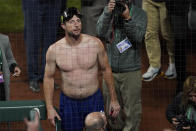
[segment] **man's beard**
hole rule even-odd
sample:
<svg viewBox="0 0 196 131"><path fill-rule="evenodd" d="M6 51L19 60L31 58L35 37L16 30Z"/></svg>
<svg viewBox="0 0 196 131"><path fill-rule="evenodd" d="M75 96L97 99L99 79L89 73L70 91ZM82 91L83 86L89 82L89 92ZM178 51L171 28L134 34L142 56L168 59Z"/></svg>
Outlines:
<svg viewBox="0 0 196 131"><path fill-rule="evenodd" d="M80 36L80 34L76 35L71 32L67 32L69 37L71 37L75 39L76 40L78 40Z"/></svg>

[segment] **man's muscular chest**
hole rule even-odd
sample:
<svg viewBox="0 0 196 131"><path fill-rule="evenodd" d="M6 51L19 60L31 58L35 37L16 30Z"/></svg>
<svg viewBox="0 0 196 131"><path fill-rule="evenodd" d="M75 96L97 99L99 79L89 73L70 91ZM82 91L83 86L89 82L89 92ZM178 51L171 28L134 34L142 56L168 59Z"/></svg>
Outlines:
<svg viewBox="0 0 196 131"><path fill-rule="evenodd" d="M57 54L56 59L57 64L60 69L66 71L71 71L75 69L88 69L93 67L94 66L95 66L97 59L97 53L95 49L86 47L81 47L77 48L63 48L56 53Z"/></svg>

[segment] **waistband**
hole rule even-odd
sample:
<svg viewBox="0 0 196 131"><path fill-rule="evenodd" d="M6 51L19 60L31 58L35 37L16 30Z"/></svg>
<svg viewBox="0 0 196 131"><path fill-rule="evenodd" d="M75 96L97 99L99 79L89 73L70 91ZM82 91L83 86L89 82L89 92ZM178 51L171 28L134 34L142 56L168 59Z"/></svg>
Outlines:
<svg viewBox="0 0 196 131"><path fill-rule="evenodd" d="M90 99L95 96L102 93L101 92L100 88L99 87L98 90L93 94L92 95L82 99L76 99L66 96L61 90L61 94L59 94L65 98L78 101L83 100Z"/></svg>
<svg viewBox="0 0 196 131"><path fill-rule="evenodd" d="M113 73L126 73L130 71L116 71L112 70Z"/></svg>

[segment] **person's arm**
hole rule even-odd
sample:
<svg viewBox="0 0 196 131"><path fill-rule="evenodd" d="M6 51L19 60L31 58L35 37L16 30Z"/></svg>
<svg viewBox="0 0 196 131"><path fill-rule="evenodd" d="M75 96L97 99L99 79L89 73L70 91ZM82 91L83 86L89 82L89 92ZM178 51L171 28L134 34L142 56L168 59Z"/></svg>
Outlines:
<svg viewBox="0 0 196 131"><path fill-rule="evenodd" d="M96 29L98 37L105 38L106 35L108 31L110 26L111 26L112 15L112 11L113 11L115 5L114 0L110 0L110 1L106 7L105 5L105 7L102 14L101 15L98 20L97 23Z"/></svg>
<svg viewBox="0 0 196 131"><path fill-rule="evenodd" d="M14 76L19 76L21 72L20 68L19 68L13 55L10 43L9 39L7 36L6 43L6 48L4 49L6 49L5 53L6 59L8 63L9 69L11 73L14 73Z"/></svg>
<svg viewBox="0 0 196 131"><path fill-rule="evenodd" d="M45 76L44 74L44 93L46 104L48 118L49 120L52 124L53 125L55 125L55 117L57 117L60 121L60 118L56 111L55 110L53 106L53 101L54 85L54 78L56 66L55 53L56 55L55 50L55 46L50 46L47 52L46 57Z"/></svg>
<svg viewBox="0 0 196 131"><path fill-rule="evenodd" d="M146 32L147 20L147 16L145 12L141 9L137 8L134 6L133 5L131 10L130 8L131 12L130 10L129 16L131 14L130 18L128 19L125 18L124 21L124 25L123 32L127 33L126 34L126 35L131 42L135 44L139 44L142 43L143 40ZM136 47L138 46L136 45L135 45Z"/></svg>
<svg viewBox="0 0 196 131"><path fill-rule="evenodd" d="M103 45L101 41L99 41L98 61L100 66L100 68L103 74L103 77L106 83L107 87L109 90L110 96L111 98L109 111L110 115L112 112L112 116L115 117L117 116L120 110L120 106L118 102L114 86L114 80L112 75L112 71L108 61L108 58L105 50Z"/></svg>

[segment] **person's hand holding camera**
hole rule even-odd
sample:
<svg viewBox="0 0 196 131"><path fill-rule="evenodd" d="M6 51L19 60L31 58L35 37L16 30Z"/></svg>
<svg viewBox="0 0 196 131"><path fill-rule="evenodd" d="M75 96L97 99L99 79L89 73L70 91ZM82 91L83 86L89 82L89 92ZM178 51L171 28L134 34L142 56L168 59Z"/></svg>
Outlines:
<svg viewBox="0 0 196 131"><path fill-rule="evenodd" d="M115 0L110 0L108 4L108 10L111 14L113 10L114 10L115 6Z"/></svg>
<svg viewBox="0 0 196 131"><path fill-rule="evenodd" d="M175 118L172 118L172 124L176 127L178 127L180 123L177 119L178 118L173 117ZM183 130L190 130L191 129L190 126L184 127L184 126L180 128L183 128Z"/></svg>
<svg viewBox="0 0 196 131"><path fill-rule="evenodd" d="M179 123L177 119L178 118L172 118L172 124L175 126L177 126Z"/></svg>
<svg viewBox="0 0 196 131"><path fill-rule="evenodd" d="M123 16L125 20L127 20L131 19L131 17L129 13L129 11L130 13L129 8L127 4L123 5L127 8L125 10L122 14L122 16Z"/></svg>

